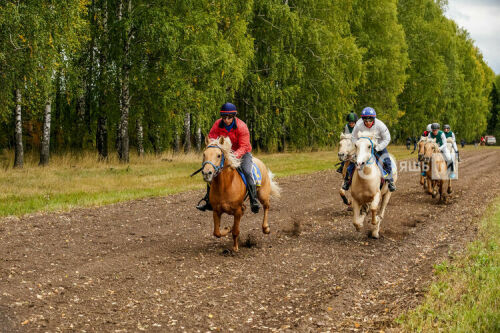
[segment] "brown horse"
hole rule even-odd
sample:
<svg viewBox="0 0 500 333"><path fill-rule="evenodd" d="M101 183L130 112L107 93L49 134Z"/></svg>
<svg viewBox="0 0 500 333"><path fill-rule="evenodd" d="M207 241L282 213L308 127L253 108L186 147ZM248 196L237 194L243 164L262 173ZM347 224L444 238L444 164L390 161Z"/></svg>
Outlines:
<svg viewBox="0 0 500 333"><path fill-rule="evenodd" d="M438 145L434 139L428 139L425 145L424 160L427 164L428 168L426 173L427 193L432 195L433 199L436 197L438 192L435 187L437 187L439 191L439 203L447 203L447 194L452 194L451 180L448 175L447 163L439 149Z"/></svg>
<svg viewBox="0 0 500 333"><path fill-rule="evenodd" d="M233 241L233 250L238 252L238 240L240 231L239 227L241 218L245 210L244 200L247 192L246 187L241 177L236 169L240 164L240 160L236 158L231 150L231 142L229 138L219 137L208 142L203 154L203 161L202 174L205 181L210 184L209 200L213 209L214 229L213 235L219 238L227 235L232 231ZM262 178L261 185L257 187L257 196L264 209L264 216L262 226L262 230L264 234L270 234L270 229L268 223L268 213L270 205L270 197L273 196L279 197L280 189L277 184L273 181L273 175L259 159L253 157L253 161L260 169ZM224 228L221 232L220 227L221 215L224 213L234 216L233 228Z"/></svg>

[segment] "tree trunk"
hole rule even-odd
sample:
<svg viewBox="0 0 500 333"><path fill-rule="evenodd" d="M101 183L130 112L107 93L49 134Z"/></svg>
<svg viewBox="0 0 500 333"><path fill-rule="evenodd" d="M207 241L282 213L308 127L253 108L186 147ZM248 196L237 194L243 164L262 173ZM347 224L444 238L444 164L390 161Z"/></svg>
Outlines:
<svg viewBox="0 0 500 333"><path fill-rule="evenodd" d="M148 130L149 135L148 136L151 143L153 147L154 153L158 155L161 151L160 142L159 125L151 124L149 124L149 132Z"/></svg>
<svg viewBox="0 0 500 333"><path fill-rule="evenodd" d="M191 134L190 136L191 120L190 113L186 113L185 115L184 122L184 131L185 135L184 142L184 151L185 153L189 153L191 150Z"/></svg>
<svg viewBox="0 0 500 333"><path fill-rule="evenodd" d="M15 93L16 97L15 118L15 155L14 168L23 168L24 160L23 144L22 137L22 125L21 102L21 90L16 88Z"/></svg>
<svg viewBox="0 0 500 333"><path fill-rule="evenodd" d="M108 159L108 120L106 106L106 87L107 53L109 47L106 42L106 46L101 46L99 57L100 68L99 77L99 102L98 106L99 114L97 123L96 138L96 144L99 156L99 160L103 161ZM108 36L108 7L107 3L102 4L103 18L103 25L104 35ZM109 37L101 37L103 39Z"/></svg>
<svg viewBox="0 0 500 333"><path fill-rule="evenodd" d="M142 116L139 116L136 121L137 144L137 149L139 157L144 155L143 136L143 133Z"/></svg>
<svg viewBox="0 0 500 333"><path fill-rule="evenodd" d="M43 129L42 140L40 154L40 160L39 165L44 166L48 164L49 162L50 140L51 113L51 104L50 100L48 100L45 107L45 112L44 116Z"/></svg>
<svg viewBox="0 0 500 333"><path fill-rule="evenodd" d="M120 143L119 158L122 163L129 163L129 141L128 128L130 104L129 79L130 67L129 61L130 43L130 29L124 32L124 41L123 54L124 58L122 66L121 89L121 105L120 128ZM130 20L131 10L131 0L128 0L127 5L127 16ZM120 3L120 9L123 8L123 0ZM121 10L118 18L122 19Z"/></svg>
<svg viewBox="0 0 500 333"><path fill-rule="evenodd" d="M196 149L198 152L201 151L202 138L201 129L200 125L198 123L196 133Z"/></svg>
<svg viewBox="0 0 500 333"><path fill-rule="evenodd" d="M108 142L107 121L107 117L105 116L100 115L98 119L97 129L96 136L96 142L97 148L99 155L99 160L107 160L108 156Z"/></svg>
<svg viewBox="0 0 500 333"><path fill-rule="evenodd" d="M173 150L174 148L174 153L178 153L180 149L180 137L177 129L176 128L174 135L174 145Z"/></svg>

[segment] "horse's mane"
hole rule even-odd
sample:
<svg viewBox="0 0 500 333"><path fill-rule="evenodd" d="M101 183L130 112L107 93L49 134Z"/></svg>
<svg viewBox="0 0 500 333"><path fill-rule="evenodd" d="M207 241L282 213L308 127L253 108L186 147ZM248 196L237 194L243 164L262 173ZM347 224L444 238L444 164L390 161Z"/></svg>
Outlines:
<svg viewBox="0 0 500 333"><path fill-rule="evenodd" d="M425 142L428 140L428 137L424 136L421 136L420 140L418 141Z"/></svg>
<svg viewBox="0 0 500 333"><path fill-rule="evenodd" d="M352 138L352 134L349 134L341 133L340 138L341 140L346 139L350 139Z"/></svg>
<svg viewBox="0 0 500 333"><path fill-rule="evenodd" d="M231 139L230 141L229 137L224 137L224 140L222 144L220 142L220 137L216 139L211 139L208 144L209 145L214 145L219 147L222 151L225 156L228 165L234 168L238 168L239 167L241 163L241 159L237 158L231 148L232 146Z"/></svg>
<svg viewBox="0 0 500 333"><path fill-rule="evenodd" d="M377 139L374 133L367 131L360 131L358 134L358 139L364 137L368 137L372 142L377 143Z"/></svg>
<svg viewBox="0 0 500 333"><path fill-rule="evenodd" d="M447 137L447 143L453 143L453 138L449 137L448 139Z"/></svg>

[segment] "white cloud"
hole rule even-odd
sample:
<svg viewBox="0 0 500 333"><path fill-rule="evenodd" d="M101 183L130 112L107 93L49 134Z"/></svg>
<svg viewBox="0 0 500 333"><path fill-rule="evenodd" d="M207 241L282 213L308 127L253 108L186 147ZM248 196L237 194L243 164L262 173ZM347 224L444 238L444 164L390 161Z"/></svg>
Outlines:
<svg viewBox="0 0 500 333"><path fill-rule="evenodd" d="M473 1L459 0L449 0L448 9L445 15L453 20L461 27L465 28L469 33L471 38L475 40L475 44L481 51L485 60L495 73L500 74L500 0L477 0Z"/></svg>

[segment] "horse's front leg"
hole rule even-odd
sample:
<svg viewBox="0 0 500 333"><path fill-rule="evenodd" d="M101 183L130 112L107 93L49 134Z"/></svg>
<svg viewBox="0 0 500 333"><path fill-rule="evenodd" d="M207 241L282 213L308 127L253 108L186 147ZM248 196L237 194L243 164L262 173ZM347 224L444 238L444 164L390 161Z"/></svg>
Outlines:
<svg viewBox="0 0 500 333"><path fill-rule="evenodd" d="M448 179L448 184L447 193L450 194L453 192L452 188L452 184L451 179Z"/></svg>
<svg viewBox="0 0 500 333"><path fill-rule="evenodd" d="M213 235L218 238L227 236L227 235L230 231L230 229L229 228L225 228L221 233L220 228L220 224L222 212L221 212L214 210L213 212L214 226L214 230Z"/></svg>
<svg viewBox="0 0 500 333"><path fill-rule="evenodd" d="M372 219L371 223L374 225L378 224L377 223L377 220L376 215L381 198L381 193L379 190L375 195L371 203L370 204L370 209L372 217Z"/></svg>
<svg viewBox="0 0 500 333"><path fill-rule="evenodd" d="M364 216L366 216L363 214L361 215L360 213L361 207L358 202L354 199L353 200L353 224L358 232L360 231L363 225Z"/></svg>
<svg viewBox="0 0 500 333"><path fill-rule="evenodd" d="M232 230L233 240L233 251L238 253L239 249L238 245L239 239L239 234L240 232L239 227L241 218L243 214L242 210L240 208L235 212L234 217L234 222Z"/></svg>
<svg viewBox="0 0 500 333"><path fill-rule="evenodd" d="M387 191L382 197L382 201L378 216L376 217L377 219L377 223L372 230L372 237L378 239L379 235L380 225L384 217L386 208L388 204L389 200L391 196L391 192Z"/></svg>

